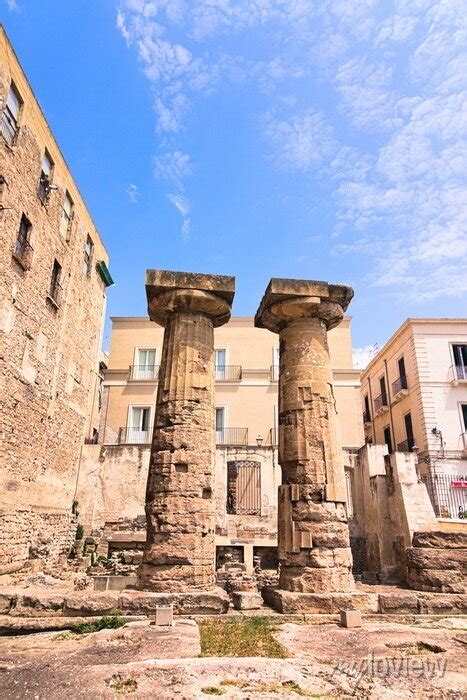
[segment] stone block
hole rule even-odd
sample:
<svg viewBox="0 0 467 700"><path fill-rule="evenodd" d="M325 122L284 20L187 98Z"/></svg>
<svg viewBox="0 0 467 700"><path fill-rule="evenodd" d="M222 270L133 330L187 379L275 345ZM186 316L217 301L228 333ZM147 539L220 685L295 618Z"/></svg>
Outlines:
<svg viewBox="0 0 467 700"><path fill-rule="evenodd" d="M412 543L412 547L421 547L455 549L467 549L467 532L451 532L437 531L431 532L415 532L413 536Z"/></svg>
<svg viewBox="0 0 467 700"><path fill-rule="evenodd" d="M174 615L184 615L203 614L212 615L223 614L227 612L230 604L230 599L226 592L219 587L211 591L203 592L161 593L145 591L128 590L121 593L118 602L119 609L129 614L155 614L158 605L173 605Z"/></svg>
<svg viewBox="0 0 467 700"><path fill-rule="evenodd" d="M350 609L340 609L340 616L341 626L348 628L357 628L362 626L362 616L360 610Z"/></svg>
<svg viewBox="0 0 467 700"><path fill-rule="evenodd" d="M169 604L167 605L160 605L156 606L156 610L155 621L156 626L173 626L173 604Z"/></svg>
<svg viewBox="0 0 467 700"><path fill-rule="evenodd" d="M16 594L13 592L0 592L0 614L7 614L16 602Z"/></svg>
<svg viewBox="0 0 467 700"><path fill-rule="evenodd" d="M406 550L407 566L419 569L433 569L454 570L466 572L467 568L467 549L453 548L444 548L412 547Z"/></svg>
<svg viewBox="0 0 467 700"><path fill-rule="evenodd" d="M462 594L466 592L466 582L465 577L461 571L440 569L424 569L414 568L409 566L407 572L407 582L409 586L415 590L444 593L458 593Z"/></svg>
<svg viewBox="0 0 467 700"><path fill-rule="evenodd" d="M260 594L256 592L248 592L238 591L232 593L232 597L233 605L236 610L250 610L257 609L261 608L263 604L263 600Z"/></svg>
<svg viewBox="0 0 467 700"><path fill-rule="evenodd" d="M17 595L16 606L11 610L11 614L16 616L35 617L48 617L62 614L64 602L64 593L33 592L35 593L25 593Z"/></svg>
<svg viewBox="0 0 467 700"><path fill-rule="evenodd" d="M265 587L262 591L262 596L266 604L281 613L286 614L338 614L342 608L356 609L366 613L377 613L379 608L378 594L362 592L336 593L305 593L285 591L271 587Z"/></svg>
<svg viewBox="0 0 467 700"><path fill-rule="evenodd" d="M102 593L97 592L93 593L89 592L77 593L69 595L65 598L64 614L71 616L91 616L96 615L96 616L112 614L119 609L119 596L118 592L109 592Z"/></svg>
<svg viewBox="0 0 467 700"><path fill-rule="evenodd" d="M416 594L419 604L419 612L423 614L444 615L467 614L467 595L417 592Z"/></svg>
<svg viewBox="0 0 467 700"><path fill-rule="evenodd" d="M404 592L399 592L395 591L394 593L382 594L379 595L379 611L383 614L417 614L419 610L418 598L416 593Z"/></svg>

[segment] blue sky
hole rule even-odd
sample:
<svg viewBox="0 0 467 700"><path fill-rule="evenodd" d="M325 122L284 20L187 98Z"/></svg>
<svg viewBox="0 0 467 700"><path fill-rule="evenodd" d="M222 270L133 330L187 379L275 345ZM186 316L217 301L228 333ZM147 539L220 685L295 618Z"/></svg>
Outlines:
<svg viewBox="0 0 467 700"><path fill-rule="evenodd" d="M270 276L313 278L352 284L356 294L349 311L353 316L353 342L363 358L372 343L382 345L407 316L466 316L467 284L465 113L466 41L460 0L155 0L72 0L0 0L1 18L107 246L116 285L109 290L109 315L145 314L144 275L147 267L229 274L238 278L234 314L253 315Z"/></svg>

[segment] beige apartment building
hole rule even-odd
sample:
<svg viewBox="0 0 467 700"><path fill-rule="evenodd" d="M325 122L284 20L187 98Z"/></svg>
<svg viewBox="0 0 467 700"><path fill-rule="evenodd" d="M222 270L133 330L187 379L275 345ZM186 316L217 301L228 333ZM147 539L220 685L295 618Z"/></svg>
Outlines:
<svg viewBox="0 0 467 700"><path fill-rule="evenodd" d="M388 452L414 452L418 457L418 470L428 488L438 517L455 518L467 511L467 449L467 318L452 319L408 318L362 372L361 391L365 439L367 443L386 445Z"/></svg>
<svg viewBox="0 0 467 700"><path fill-rule="evenodd" d="M255 328L252 318L234 317L225 326L215 329L216 375L216 415L212 417L216 432L216 480L217 522L216 537L219 565L227 552L252 567L255 554L266 565L274 562L277 533L277 488L282 479L277 457L278 337L267 330ZM80 506L80 518L87 532L101 531L104 548L107 540L111 549L123 542L130 546L144 541L144 497L157 391L158 365L161 354L164 330L147 318L112 317L112 331L108 367L105 373L99 440L100 446L85 445L77 496ZM363 432L359 404L360 372L352 367L350 318L345 318L340 325L329 333L330 356L333 369L335 395L346 465L350 467L351 459L363 442Z"/></svg>
<svg viewBox="0 0 467 700"><path fill-rule="evenodd" d="M74 180L4 30L0 26L0 227L1 269L0 334L2 366L0 386L1 420L0 483L0 574L19 569L27 559L44 558L51 563L67 553L76 528L72 514L80 455L84 440L92 437L92 426L98 421L92 410L98 389L99 356L106 302L106 287L112 282L107 267L108 255Z"/></svg>

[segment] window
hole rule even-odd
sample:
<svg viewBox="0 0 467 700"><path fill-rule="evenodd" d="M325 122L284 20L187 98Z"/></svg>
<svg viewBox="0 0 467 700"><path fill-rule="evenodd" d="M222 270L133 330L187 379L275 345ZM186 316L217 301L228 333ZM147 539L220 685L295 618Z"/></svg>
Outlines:
<svg viewBox="0 0 467 700"><path fill-rule="evenodd" d="M379 379L381 396L383 400L383 405L387 405L386 385L384 376Z"/></svg>
<svg viewBox="0 0 467 700"><path fill-rule="evenodd" d="M393 451L392 447L391 432L389 426L384 429L384 441L388 448L388 451L390 455Z"/></svg>
<svg viewBox="0 0 467 700"><path fill-rule="evenodd" d="M22 104L22 101L14 85L11 84L6 103L2 116L1 127L1 133L7 143L11 146L14 144L18 131L19 116Z"/></svg>
<svg viewBox="0 0 467 700"><path fill-rule="evenodd" d="M405 428L406 432L407 440L407 451L411 452L415 444L414 438L412 421L410 413L407 413L404 417Z"/></svg>
<svg viewBox="0 0 467 700"><path fill-rule="evenodd" d="M53 166L53 162L50 156L46 150L45 152L42 161L40 178L38 187L37 192L40 198L43 203L46 201L50 190Z"/></svg>
<svg viewBox="0 0 467 700"><path fill-rule="evenodd" d="M225 407L216 407L216 413L215 417L216 427L216 443L221 445L224 441L225 423Z"/></svg>
<svg viewBox="0 0 467 700"><path fill-rule="evenodd" d="M60 232L63 237L68 241L70 237L70 233L71 223L73 216L73 202L68 192L66 192L65 197L62 208L62 212L60 224Z"/></svg>
<svg viewBox="0 0 467 700"><path fill-rule="evenodd" d="M215 364L216 380L226 380L226 349L215 349Z"/></svg>
<svg viewBox="0 0 467 700"><path fill-rule="evenodd" d="M462 411L463 425L464 429L463 432L467 434L467 404L462 404Z"/></svg>
<svg viewBox="0 0 467 700"><path fill-rule="evenodd" d="M398 361L399 378L401 383L401 388L403 389L407 389L407 380L405 366L405 362L404 357L401 357Z"/></svg>
<svg viewBox="0 0 467 700"><path fill-rule="evenodd" d="M467 379L467 344L453 344L453 351L455 367L455 375L457 379Z"/></svg>
<svg viewBox="0 0 467 700"><path fill-rule="evenodd" d="M242 460L236 460L227 462L227 513L231 514L252 515L261 515L261 471L259 462Z"/></svg>
<svg viewBox="0 0 467 700"><path fill-rule="evenodd" d="M60 285L61 278L62 268L58 261L54 260L52 271L50 286L50 293L49 295L52 300L58 304L60 303L61 299L61 283Z"/></svg>
<svg viewBox="0 0 467 700"><path fill-rule="evenodd" d="M371 420L371 415L370 411L369 398L367 394L364 397L364 422L370 422Z"/></svg>
<svg viewBox="0 0 467 700"><path fill-rule="evenodd" d="M150 442L151 434L151 424L150 426L151 411L151 407L138 407L132 406L130 409L130 425L128 426L126 440L127 443L142 444Z"/></svg>
<svg viewBox="0 0 467 700"><path fill-rule="evenodd" d="M30 244L30 235L32 228L31 224L24 214L21 217L20 225L13 252L15 258L25 269L29 269L30 267L32 256L32 248Z"/></svg>
<svg viewBox="0 0 467 700"><path fill-rule="evenodd" d="M92 258L93 252L93 242L89 235L87 238L86 244L84 248L83 265L83 271L86 276L90 276Z"/></svg>
<svg viewBox="0 0 467 700"><path fill-rule="evenodd" d="M133 369L133 374L131 378L141 380L151 380L155 379L156 373L156 349L144 349L138 348L136 352L136 364Z"/></svg>

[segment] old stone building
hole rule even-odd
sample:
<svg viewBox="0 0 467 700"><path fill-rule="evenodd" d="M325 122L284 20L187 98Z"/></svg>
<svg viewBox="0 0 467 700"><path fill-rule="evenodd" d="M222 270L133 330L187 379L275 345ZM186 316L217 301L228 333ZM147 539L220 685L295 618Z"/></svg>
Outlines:
<svg viewBox="0 0 467 700"><path fill-rule="evenodd" d="M90 215L4 30L0 28L0 186L1 305L0 312L1 365L0 402L2 408L0 482L0 573L18 570L26 560L41 557L51 563L67 552L76 527L72 515L80 454L84 440L92 436L92 411L98 386L100 348L106 300L106 287L112 282L107 268L108 256Z"/></svg>
<svg viewBox="0 0 467 700"><path fill-rule="evenodd" d="M215 364L215 404L216 466L215 470L216 528L215 542L218 567L227 559L242 561L251 571L254 561L261 561L265 568L277 567L277 492L282 479L277 450L279 344L277 336L267 329L255 328L253 318L233 317L228 323L214 330ZM79 502L80 518L87 534L94 531L100 535L100 553L141 546L145 538L144 503L164 329L145 317L114 317L113 321L108 368L105 375L98 445L83 446L77 498ZM363 442L363 432L359 408L359 372L352 367L350 317L345 317L338 326L328 333L334 389L342 441L345 466L350 467L352 457Z"/></svg>

